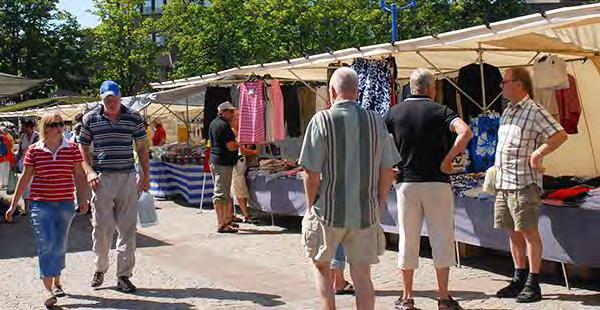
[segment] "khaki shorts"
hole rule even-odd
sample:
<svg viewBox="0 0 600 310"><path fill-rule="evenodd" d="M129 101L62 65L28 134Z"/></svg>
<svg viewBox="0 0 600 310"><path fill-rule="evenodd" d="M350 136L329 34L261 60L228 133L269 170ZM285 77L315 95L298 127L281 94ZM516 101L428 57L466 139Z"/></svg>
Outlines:
<svg viewBox="0 0 600 310"><path fill-rule="evenodd" d="M210 164L211 172L213 180L214 185L213 194L213 204L220 203L229 203L231 199L231 187L233 170L233 166L225 166Z"/></svg>
<svg viewBox="0 0 600 310"><path fill-rule="evenodd" d="M540 196L540 189L536 184L532 184L520 190L499 190L496 197L495 208L495 221L494 228L520 231L538 227L539 213L539 209L542 203Z"/></svg>
<svg viewBox="0 0 600 310"><path fill-rule="evenodd" d="M366 265L371 265L379 263L378 256L384 253L386 244L385 237L383 230L379 224L363 229L355 229L337 228L325 225L323 221L311 210L304 217L302 223L302 237L301 241L308 257L314 260L322 262L330 262L335 255L337 248L340 243L344 246L345 253L349 264Z"/></svg>

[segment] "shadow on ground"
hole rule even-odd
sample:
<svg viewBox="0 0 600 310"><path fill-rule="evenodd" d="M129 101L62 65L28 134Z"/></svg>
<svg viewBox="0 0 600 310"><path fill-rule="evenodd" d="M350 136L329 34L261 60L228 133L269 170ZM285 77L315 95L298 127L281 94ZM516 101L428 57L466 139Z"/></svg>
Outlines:
<svg viewBox="0 0 600 310"><path fill-rule="evenodd" d="M245 301L252 302L255 306L260 308L281 306L285 304L278 295L265 294L253 292L229 291L221 289L205 288L187 288L183 289L138 289L134 296L157 299L155 298L162 298L171 300L188 299L192 298L207 299L222 301ZM108 309L195 309L195 306L188 303L178 302L166 302L131 299L108 299L95 296L73 295L69 295L69 300L74 300L88 301L84 303L64 303L59 309L75 309L79 308Z"/></svg>
<svg viewBox="0 0 600 310"><path fill-rule="evenodd" d="M26 257L36 257L36 251L35 240L28 216L16 216L14 223L0 223L0 250L0 259L6 259ZM68 252L72 253L92 250L92 229L90 215L77 215L72 224L69 237L69 243ZM169 244L142 234L137 233L137 248L165 246ZM116 232L114 238L116 239Z"/></svg>

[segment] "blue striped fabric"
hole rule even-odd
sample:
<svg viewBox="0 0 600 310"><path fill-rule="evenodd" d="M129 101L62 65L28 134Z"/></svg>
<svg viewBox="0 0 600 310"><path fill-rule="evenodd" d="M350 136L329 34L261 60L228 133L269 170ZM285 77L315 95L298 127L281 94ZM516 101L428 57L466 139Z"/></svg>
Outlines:
<svg viewBox="0 0 600 310"><path fill-rule="evenodd" d="M150 166L150 179L151 187L150 191L153 196L163 198L176 195L180 195L185 199L188 204L196 205L210 203L212 202L213 190L214 187L212 178L210 173L204 173L202 165L181 165L157 161L151 161ZM202 199L202 184L205 179L205 190L203 202Z"/></svg>

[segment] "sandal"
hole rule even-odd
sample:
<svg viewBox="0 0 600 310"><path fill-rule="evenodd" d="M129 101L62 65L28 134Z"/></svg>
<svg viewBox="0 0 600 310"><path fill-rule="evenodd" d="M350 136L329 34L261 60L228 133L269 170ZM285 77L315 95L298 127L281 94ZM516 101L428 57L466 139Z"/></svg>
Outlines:
<svg viewBox="0 0 600 310"><path fill-rule="evenodd" d="M240 232L236 229L228 225L225 225L221 227L216 231L219 233L236 233Z"/></svg>
<svg viewBox="0 0 600 310"><path fill-rule="evenodd" d="M56 285L53 291L53 295L59 298L66 297L66 294L63 289L61 285Z"/></svg>
<svg viewBox="0 0 600 310"><path fill-rule="evenodd" d="M344 288L340 290L335 290L335 295L354 295L355 293L354 286L347 281L346 280Z"/></svg>
<svg viewBox="0 0 600 310"><path fill-rule="evenodd" d="M244 220L234 215L232 218L232 222L235 223L240 223L244 222Z"/></svg>
<svg viewBox="0 0 600 310"><path fill-rule="evenodd" d="M50 294L46 299L44 302L45 307L49 309L53 308L56 304L58 301L56 297L51 292Z"/></svg>
<svg viewBox="0 0 600 310"><path fill-rule="evenodd" d="M226 225L234 228L239 228L239 224L232 222Z"/></svg>
<svg viewBox="0 0 600 310"><path fill-rule="evenodd" d="M247 217L249 218L244 218L244 223L249 224L259 224L260 222L259 220L253 217Z"/></svg>

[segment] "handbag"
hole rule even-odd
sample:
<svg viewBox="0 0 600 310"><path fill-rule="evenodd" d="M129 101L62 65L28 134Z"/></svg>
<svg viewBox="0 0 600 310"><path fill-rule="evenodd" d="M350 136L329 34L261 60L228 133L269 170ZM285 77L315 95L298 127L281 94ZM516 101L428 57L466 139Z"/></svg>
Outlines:
<svg viewBox="0 0 600 310"><path fill-rule="evenodd" d="M486 193L495 195L496 193L496 170L495 166L492 166L486 171L483 186L483 191Z"/></svg>
<svg viewBox="0 0 600 310"><path fill-rule="evenodd" d="M139 197L138 202L138 219L141 227L149 227L154 226L158 224L158 219L156 211L154 204L154 197L150 194L146 192L142 192Z"/></svg>
<svg viewBox="0 0 600 310"><path fill-rule="evenodd" d="M17 173L13 171L12 170L9 174L8 182L6 191L8 195L13 195L15 191L17 185L18 179Z"/></svg>

